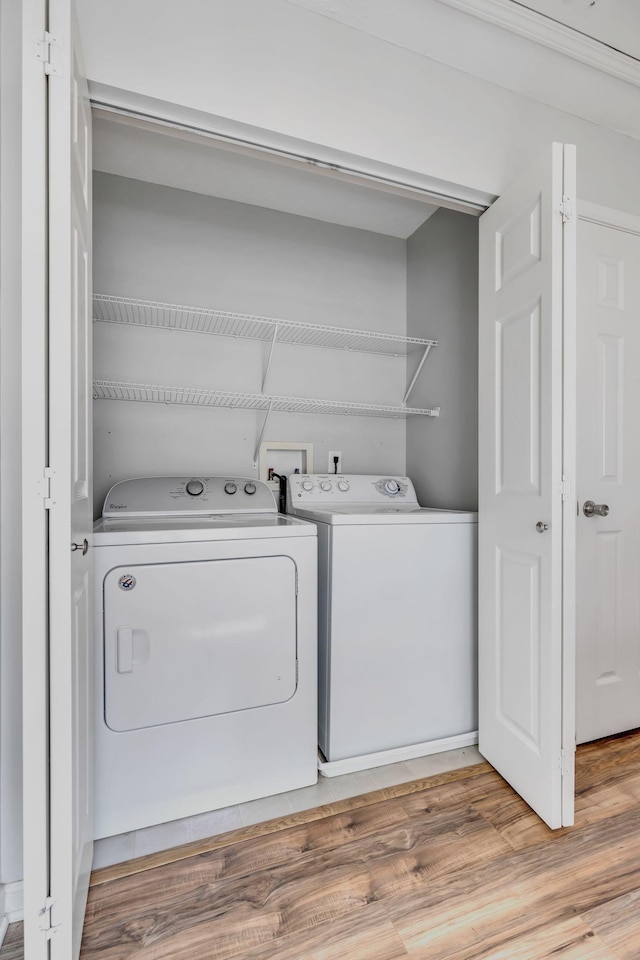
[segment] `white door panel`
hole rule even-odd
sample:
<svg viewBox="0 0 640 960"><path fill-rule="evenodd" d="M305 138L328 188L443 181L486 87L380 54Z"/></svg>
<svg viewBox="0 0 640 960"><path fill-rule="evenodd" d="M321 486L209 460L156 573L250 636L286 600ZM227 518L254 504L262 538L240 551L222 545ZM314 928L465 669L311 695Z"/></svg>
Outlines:
<svg viewBox="0 0 640 960"><path fill-rule="evenodd" d="M91 612L92 586L90 545L92 521L90 404L91 364L91 138L88 90L83 76L72 0L49 0L49 29L57 42L52 52L57 70L49 79L49 426L50 462L53 473L49 531L50 589L50 878L53 906L51 916L57 931L51 940L51 960L73 960L79 953L92 853L92 733L89 700L92 674Z"/></svg>
<svg viewBox="0 0 640 960"><path fill-rule="evenodd" d="M25 956L30 960L48 960L49 947L43 928L48 917L42 913L49 892L48 765L48 680L47 515L42 489L37 488L47 466L47 303L47 83L42 64L33 57L34 42L42 37L46 26L46 2L21 3L23 43L21 89L22 134L21 207L21 254L22 416L29 429L22 429L22 572L23 793L24 911L24 934Z"/></svg>
<svg viewBox="0 0 640 960"><path fill-rule="evenodd" d="M569 254L575 228L571 222L563 226L561 207L573 149L555 143L550 153L529 169L480 219L480 296L479 649L479 731L481 752L551 827L572 821L573 797L563 800L562 765L564 739L573 740L562 707L572 705L571 679L563 671L563 509L561 482L564 468L563 421L563 364L571 349L569 324L563 342L563 314L572 310L564 279L563 258Z"/></svg>
<svg viewBox="0 0 640 960"><path fill-rule="evenodd" d="M640 511L638 495L640 488L640 446L638 442L637 415L640 398L640 222L636 233L583 221L579 224L580 276L578 303L578 419L577 630L577 741L584 742L640 726ZM609 505L609 516L586 518L582 505L588 500Z"/></svg>

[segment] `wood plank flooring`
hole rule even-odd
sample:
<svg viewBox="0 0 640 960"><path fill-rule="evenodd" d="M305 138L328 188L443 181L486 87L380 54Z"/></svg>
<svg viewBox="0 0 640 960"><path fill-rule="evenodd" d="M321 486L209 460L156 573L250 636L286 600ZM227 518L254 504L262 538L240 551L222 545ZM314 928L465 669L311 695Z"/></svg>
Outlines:
<svg viewBox="0 0 640 960"><path fill-rule="evenodd" d="M542 960L553 956L568 960L638 960L640 956L640 731L581 747L578 752L576 826L553 832L546 828L493 770L484 764L439 777L339 804L270 824L172 852L164 863L152 858L123 867L119 877L98 872L90 893L81 960L357 960Z"/></svg>
<svg viewBox="0 0 640 960"><path fill-rule="evenodd" d="M640 730L578 748L576 771L576 827L550 832L486 763L322 807L93 873L80 960L361 960L548 960L640 960ZM0 960L21 960L11 927Z"/></svg>

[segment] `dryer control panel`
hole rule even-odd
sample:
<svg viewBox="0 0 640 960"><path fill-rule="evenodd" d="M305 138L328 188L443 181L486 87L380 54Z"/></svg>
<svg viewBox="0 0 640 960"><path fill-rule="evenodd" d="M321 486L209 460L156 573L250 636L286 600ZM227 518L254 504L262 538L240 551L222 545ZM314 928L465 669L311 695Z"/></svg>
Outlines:
<svg viewBox="0 0 640 960"><path fill-rule="evenodd" d="M264 482L250 478L219 476L188 476L184 477L159 477L127 479L116 484L110 489L104 503L102 514L103 519L142 517L198 516L219 515L233 513L278 513L272 492Z"/></svg>
<svg viewBox="0 0 640 960"><path fill-rule="evenodd" d="M368 506L382 506L394 501L409 506L418 506L416 494L411 480L406 477L367 475L340 475L326 474L304 475L294 474L288 478L289 501L291 508L314 505L330 505L334 503Z"/></svg>

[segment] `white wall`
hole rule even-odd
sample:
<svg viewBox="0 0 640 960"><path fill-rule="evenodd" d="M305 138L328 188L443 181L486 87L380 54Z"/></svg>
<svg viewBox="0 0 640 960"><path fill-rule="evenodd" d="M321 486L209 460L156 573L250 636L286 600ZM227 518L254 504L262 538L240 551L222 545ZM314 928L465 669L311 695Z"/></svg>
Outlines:
<svg viewBox="0 0 640 960"><path fill-rule="evenodd" d="M96 83L120 88L349 153L368 157L499 195L530 156L554 139L578 144L580 195L588 200L640 213L639 142L370 36L280 0L182 1L178 16L173 0L109 0L78 0L89 79Z"/></svg>
<svg viewBox="0 0 640 960"><path fill-rule="evenodd" d="M406 242L400 239L110 175L94 175L94 291L311 322L376 330L404 335L406 328ZM251 463L264 413L96 400L94 447L96 511L112 483L129 476L170 473L257 475ZM269 344L103 323L94 324L94 375L99 379L205 387L259 393ZM275 350L267 393L398 405L405 385L405 360L280 344ZM358 417L273 414L265 439L313 442L316 471L327 471L328 450L342 450L344 472L405 473L405 422Z"/></svg>
<svg viewBox="0 0 640 960"><path fill-rule="evenodd" d="M477 510L478 458L478 222L475 218L441 209L409 238L407 253L407 331L409 336L430 337L438 340L438 345L431 353L409 402L418 406L441 404L441 415L437 421L425 422L416 418L407 421L407 474L414 479L420 502L426 505Z"/></svg>
<svg viewBox="0 0 640 960"><path fill-rule="evenodd" d="M22 819L21 796L22 756L21 725L21 538L20 519L21 487L20 463L21 457L20 373L21 363L20 308L21 299L20 250L20 75L21 28L19 0L3 0L0 4L0 525L2 532L0 546L0 884L11 883L22 878Z"/></svg>

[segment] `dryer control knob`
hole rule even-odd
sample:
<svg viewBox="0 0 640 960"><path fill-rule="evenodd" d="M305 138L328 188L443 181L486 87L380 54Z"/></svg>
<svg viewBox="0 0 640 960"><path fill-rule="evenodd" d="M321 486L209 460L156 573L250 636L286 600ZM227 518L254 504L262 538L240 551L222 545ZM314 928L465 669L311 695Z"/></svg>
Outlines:
<svg viewBox="0 0 640 960"><path fill-rule="evenodd" d="M340 481L336 484L339 491L345 492L349 490L350 486L348 482L346 481Z"/></svg>
<svg viewBox="0 0 640 960"><path fill-rule="evenodd" d="M256 484L252 482L247 482L244 487L244 492L249 495L255 494L257 489Z"/></svg>
<svg viewBox="0 0 640 960"><path fill-rule="evenodd" d="M327 492L331 490L332 486L330 481L326 480L320 482L320 489L323 491Z"/></svg>
<svg viewBox="0 0 640 960"><path fill-rule="evenodd" d="M194 496L200 496L204 491L204 485L201 480L194 479L190 479L186 484L186 491L189 495Z"/></svg>
<svg viewBox="0 0 640 960"><path fill-rule="evenodd" d="M394 479L390 479L384 482L384 488L385 492L392 494L397 494L400 490L400 486L398 482Z"/></svg>
<svg viewBox="0 0 640 960"><path fill-rule="evenodd" d="M313 482L308 480L306 480L301 482L301 488L306 491L310 491L313 490Z"/></svg>
<svg viewBox="0 0 640 960"><path fill-rule="evenodd" d="M227 482L224 487L224 492L230 495L237 493L237 485L233 482Z"/></svg>

